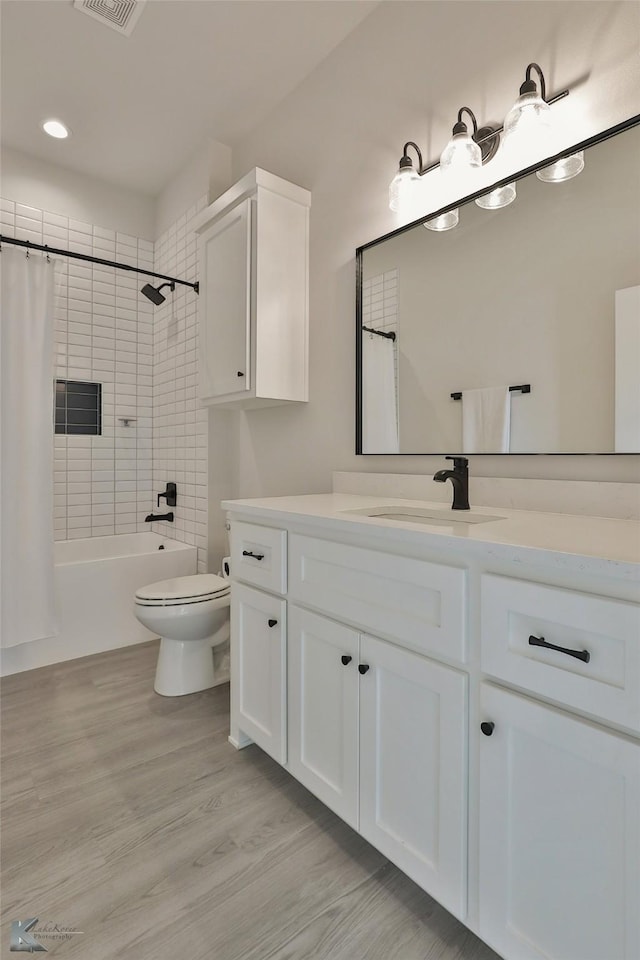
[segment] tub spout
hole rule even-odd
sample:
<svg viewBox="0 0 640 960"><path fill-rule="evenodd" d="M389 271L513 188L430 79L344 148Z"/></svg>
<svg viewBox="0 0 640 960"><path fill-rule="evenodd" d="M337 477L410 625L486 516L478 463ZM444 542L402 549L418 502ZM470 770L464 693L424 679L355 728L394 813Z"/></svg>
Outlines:
<svg viewBox="0 0 640 960"><path fill-rule="evenodd" d="M145 518L145 522L165 521L174 522L174 515L173 511L164 514L163 515L150 513Z"/></svg>

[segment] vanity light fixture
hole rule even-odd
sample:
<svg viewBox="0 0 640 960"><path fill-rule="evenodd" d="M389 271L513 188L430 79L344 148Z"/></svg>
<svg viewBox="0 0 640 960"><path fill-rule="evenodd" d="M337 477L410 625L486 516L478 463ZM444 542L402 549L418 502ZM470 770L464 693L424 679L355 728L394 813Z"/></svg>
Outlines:
<svg viewBox="0 0 640 960"><path fill-rule="evenodd" d="M551 113L549 103L546 98L546 85L543 72L537 63L529 63L526 69L525 80L520 87L518 98L505 119L503 126L503 149L522 154L524 162L532 144L540 146L541 141L547 140L551 127ZM533 70L537 73L540 85L540 92L531 75Z"/></svg>
<svg viewBox="0 0 640 960"><path fill-rule="evenodd" d="M462 107L458 112L458 119L452 130L452 136L442 153L440 159L440 171L444 174L465 174L482 166L482 152L474 138L478 133L477 123L474 113L467 107ZM465 111L470 117L473 124L473 135L469 134L466 123L462 119L462 115Z"/></svg>
<svg viewBox="0 0 640 960"><path fill-rule="evenodd" d="M539 150L546 140L550 129L550 106L568 95L567 89L547 99L545 78L539 65L532 62L527 66L517 101L509 112L502 126L497 127L485 126L479 128L473 111L467 107L460 108L451 138L438 161L425 166L419 146L413 140L405 143L398 170L389 187L389 207L404 220L410 219L416 212L420 180L425 174L438 168L448 176L459 175L468 180L474 172L493 158L500 147L502 134L502 149L523 153L523 166L528 161L527 153L533 145ZM583 168L583 155L579 153L560 160L537 172L538 178L545 182L561 182L578 174ZM516 183L507 183L476 199L476 204L485 209L499 209L516 200ZM459 222L457 208L423 223L426 228L437 231L449 230ZM463 118L465 112L471 119L474 128L471 134ZM417 168L408 153L409 147L416 151L418 161ZM536 73L538 82L531 76Z"/></svg>
<svg viewBox="0 0 640 960"><path fill-rule="evenodd" d="M411 214L420 182L422 167L422 155L419 147L414 142L410 141L404 145L403 154L399 163L399 168L389 187L389 206L392 211L400 214L403 219ZM412 159L408 155L408 147L414 148L417 154L419 167L418 171L414 168Z"/></svg>
<svg viewBox="0 0 640 960"><path fill-rule="evenodd" d="M48 119L42 123L42 128L48 135L57 139L64 139L68 137L70 133L70 131L68 127L60 121L56 119Z"/></svg>

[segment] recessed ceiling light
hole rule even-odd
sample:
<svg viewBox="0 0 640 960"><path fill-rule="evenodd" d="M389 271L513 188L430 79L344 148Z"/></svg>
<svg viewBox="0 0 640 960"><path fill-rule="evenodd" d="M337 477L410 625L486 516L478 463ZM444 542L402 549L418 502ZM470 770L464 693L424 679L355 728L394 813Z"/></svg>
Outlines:
<svg viewBox="0 0 640 960"><path fill-rule="evenodd" d="M47 134L55 138L62 139L67 138L71 131L61 122L59 120L51 119L43 122L42 127Z"/></svg>

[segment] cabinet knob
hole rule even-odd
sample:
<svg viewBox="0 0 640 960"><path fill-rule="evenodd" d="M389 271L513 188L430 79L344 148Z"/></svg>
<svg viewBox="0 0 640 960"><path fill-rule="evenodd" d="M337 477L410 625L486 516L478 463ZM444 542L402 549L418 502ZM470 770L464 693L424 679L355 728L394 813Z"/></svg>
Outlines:
<svg viewBox="0 0 640 960"><path fill-rule="evenodd" d="M481 723L481 729L482 733L486 736L491 736L494 730L495 723L490 721L486 721Z"/></svg>
<svg viewBox="0 0 640 960"><path fill-rule="evenodd" d="M237 371L237 377L244 377L244 373L240 371Z"/></svg>
<svg viewBox="0 0 640 960"><path fill-rule="evenodd" d="M341 661L344 666L348 665L352 660L352 656L348 655L342 655L341 657Z"/></svg>
<svg viewBox="0 0 640 960"><path fill-rule="evenodd" d="M268 619L268 625L271 629L272 628L276 626L278 622L277 619Z"/></svg>
<svg viewBox="0 0 640 960"><path fill-rule="evenodd" d="M366 674L369 669L370 669L370 665L366 664L359 664L358 669L359 673L362 675Z"/></svg>

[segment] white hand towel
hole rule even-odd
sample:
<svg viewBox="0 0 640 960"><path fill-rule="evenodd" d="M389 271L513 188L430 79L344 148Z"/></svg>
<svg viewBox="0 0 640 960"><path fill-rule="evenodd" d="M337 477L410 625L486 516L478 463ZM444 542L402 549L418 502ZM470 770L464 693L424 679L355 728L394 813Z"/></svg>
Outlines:
<svg viewBox="0 0 640 960"><path fill-rule="evenodd" d="M478 389L464 390L462 394L463 434L462 453L508 453L510 448L510 392L508 386Z"/></svg>

